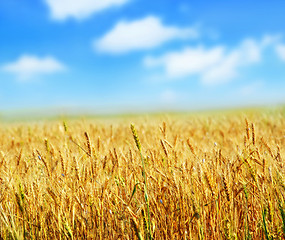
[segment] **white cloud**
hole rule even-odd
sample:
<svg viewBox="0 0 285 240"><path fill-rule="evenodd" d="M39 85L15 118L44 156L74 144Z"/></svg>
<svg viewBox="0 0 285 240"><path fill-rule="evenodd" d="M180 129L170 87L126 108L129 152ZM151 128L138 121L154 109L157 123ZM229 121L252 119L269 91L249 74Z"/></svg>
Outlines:
<svg viewBox="0 0 285 240"><path fill-rule="evenodd" d="M183 50L179 52L175 52L169 53L163 56L158 58L151 57L147 57L144 59L144 63L147 67L164 66L168 77L181 77L202 72L217 62L221 61L223 57L224 52L224 48L219 46L212 49L208 50L201 46L196 48L192 48L188 47Z"/></svg>
<svg viewBox="0 0 285 240"><path fill-rule="evenodd" d="M86 18L93 14L93 13L101 11L114 6L119 6L124 4L128 2L130 0L45 0L48 5L50 8L51 13L51 17L56 20L64 20L67 18L72 17L77 19L81 19Z"/></svg>
<svg viewBox="0 0 285 240"><path fill-rule="evenodd" d="M57 60L52 57L49 56L44 58L39 58L35 56L29 55L22 55L19 59L14 62L8 63L2 66L1 69L3 71L15 74L18 78L20 80L28 80L35 77L40 75L53 73L65 70L65 66Z"/></svg>
<svg viewBox="0 0 285 240"><path fill-rule="evenodd" d="M240 68L260 62L262 58L262 52L264 48L273 43L268 40L271 40L267 37L258 42L252 39L246 39L238 46L235 49L229 50L224 46L217 46L210 48L206 48L202 46L194 47L187 47L182 50L183 51L167 53L165 55L158 57L153 57L147 56L144 60L144 65L148 67L162 67L164 70L167 78L178 78L192 76L198 76L203 84L209 85L223 83L231 80L238 76Z"/></svg>
<svg viewBox="0 0 285 240"><path fill-rule="evenodd" d="M193 28L180 28L172 26L164 26L159 18L153 16L149 16L142 19L138 20L132 22L122 21L116 24L112 30L104 35L101 39L94 41L94 48L99 51L104 52L117 54L122 53L128 52L134 50L149 49L160 45L168 41L175 39L192 38L196 38L198 35L197 31Z"/></svg>
<svg viewBox="0 0 285 240"><path fill-rule="evenodd" d="M275 50L277 54L283 62L284 60L285 62L285 45L281 44L278 44L275 49Z"/></svg>
<svg viewBox="0 0 285 240"><path fill-rule="evenodd" d="M261 42L262 47L265 47L278 44L281 40L282 39L282 35L280 34L272 35L266 34L268 35L264 35Z"/></svg>
<svg viewBox="0 0 285 240"><path fill-rule="evenodd" d="M224 83L229 81L238 76L238 71L240 67L250 65L259 62L261 59L261 54L262 48L260 44L255 41L251 39L247 39L242 42L237 48L231 51L225 52L221 60L222 61L217 62L212 66L204 71L201 79L203 83L208 85L215 84Z"/></svg>

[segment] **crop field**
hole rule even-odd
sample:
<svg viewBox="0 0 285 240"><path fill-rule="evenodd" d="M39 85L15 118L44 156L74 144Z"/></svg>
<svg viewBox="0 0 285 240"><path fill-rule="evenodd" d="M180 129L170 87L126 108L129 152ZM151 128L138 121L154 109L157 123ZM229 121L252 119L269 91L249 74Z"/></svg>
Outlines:
<svg viewBox="0 0 285 240"><path fill-rule="evenodd" d="M0 239L268 239L285 239L285 114L284 109L212 114L151 116L140 116L100 119L73 119L15 123L0 123Z"/></svg>

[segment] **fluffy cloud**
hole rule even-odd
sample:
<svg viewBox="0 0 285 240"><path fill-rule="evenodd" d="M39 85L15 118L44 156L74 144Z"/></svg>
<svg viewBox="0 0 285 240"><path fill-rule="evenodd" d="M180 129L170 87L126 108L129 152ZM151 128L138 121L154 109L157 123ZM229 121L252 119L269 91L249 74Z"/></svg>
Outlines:
<svg viewBox="0 0 285 240"><path fill-rule="evenodd" d="M188 47L179 52L175 52L169 53L161 57L156 58L152 57L146 57L144 60L144 64L148 67L162 66L165 68L166 72L169 77L182 77L190 74L197 74L212 66L214 64L222 60L224 52L224 47L217 47L207 50L202 46L196 48L192 48Z"/></svg>
<svg viewBox="0 0 285 240"><path fill-rule="evenodd" d="M49 7L51 11L51 15L53 19L58 20L64 20L67 18L72 17L77 19L81 19L86 18L95 13L114 6L119 6L124 4L128 2L130 0L45 0Z"/></svg>
<svg viewBox="0 0 285 240"><path fill-rule="evenodd" d="M279 44L278 44L275 49L277 54L283 62L284 60L285 62L285 45Z"/></svg>
<svg viewBox="0 0 285 240"><path fill-rule="evenodd" d="M132 22L122 21L116 24L112 30L104 35L101 39L94 41L94 48L99 51L104 52L117 54L122 53L128 52L134 50L149 49L160 45L168 41L175 39L192 38L196 38L198 34L196 30L191 28L180 28L172 26L164 26L159 18L153 16L149 16L142 19Z"/></svg>
<svg viewBox="0 0 285 240"><path fill-rule="evenodd" d="M201 79L203 83L208 84L214 84L223 83L231 80L238 76L238 71L241 67L253 64L258 63L261 59L262 46L254 40L249 39L242 42L240 46L233 50L228 52L224 51L221 61L218 61L209 68L204 70L202 73L202 77Z"/></svg>
<svg viewBox="0 0 285 240"><path fill-rule="evenodd" d="M144 65L149 68L158 67L162 67L166 73L166 77L171 78L177 78L191 76L195 75L199 77L203 83L208 85L222 83L229 81L236 77L238 74L238 70L242 67L257 63L261 60L262 50L271 43L268 38L263 38L260 42L250 39L246 39L238 46L235 49L229 50L224 46L218 46L210 48L205 48L204 46L192 47L187 47L182 50L183 51L167 53L159 57L155 57L149 56L144 59Z"/></svg>
<svg viewBox="0 0 285 240"><path fill-rule="evenodd" d="M49 56L44 58L39 58L35 56L29 55L24 55L14 62L8 63L1 67L3 71L15 74L18 78L20 80L28 80L35 77L40 75L53 73L65 70L65 66L57 60L52 57Z"/></svg>

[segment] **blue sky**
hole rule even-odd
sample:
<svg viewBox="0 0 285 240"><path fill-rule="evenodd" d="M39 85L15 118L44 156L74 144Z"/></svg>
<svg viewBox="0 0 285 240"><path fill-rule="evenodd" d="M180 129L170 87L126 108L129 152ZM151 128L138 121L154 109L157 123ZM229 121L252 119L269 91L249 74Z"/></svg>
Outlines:
<svg viewBox="0 0 285 240"><path fill-rule="evenodd" d="M0 0L0 111L14 111L30 109L91 112L100 113L150 111L190 110L245 106L285 104L285 13L285 0L270 1L260 0L247 1L243 0L224 1L148 0L55 0Z"/></svg>

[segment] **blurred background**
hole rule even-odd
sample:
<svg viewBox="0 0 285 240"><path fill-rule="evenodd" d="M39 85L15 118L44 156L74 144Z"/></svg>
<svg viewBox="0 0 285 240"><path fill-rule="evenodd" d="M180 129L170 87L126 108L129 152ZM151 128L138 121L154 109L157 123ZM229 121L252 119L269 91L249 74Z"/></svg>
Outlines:
<svg viewBox="0 0 285 240"><path fill-rule="evenodd" d="M56 114L107 114L153 112L171 112L267 106L277 106L285 103L285 0L270 1L260 0L207 1L165 0L55 0L0 0L0 111L2 115L15 113Z"/></svg>

